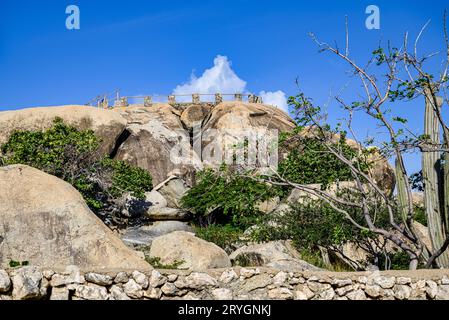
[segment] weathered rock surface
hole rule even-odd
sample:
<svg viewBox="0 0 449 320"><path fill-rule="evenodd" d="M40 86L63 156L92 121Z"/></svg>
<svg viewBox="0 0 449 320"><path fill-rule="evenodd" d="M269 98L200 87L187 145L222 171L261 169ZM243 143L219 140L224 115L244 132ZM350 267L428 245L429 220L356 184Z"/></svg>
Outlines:
<svg viewBox="0 0 449 320"><path fill-rule="evenodd" d="M93 130L97 137L101 139L100 150L101 154L109 154L114 148L119 137L123 132L126 126L126 120L117 113L107 110L92 107L77 105L66 105L68 106L30 108L12 111L8 111L0 112L0 144L4 143L15 130L24 130L41 131L52 127L54 119L57 117L62 118L66 123L76 127L78 130Z"/></svg>
<svg viewBox="0 0 449 320"><path fill-rule="evenodd" d="M267 145L272 144L270 130L276 130L280 133L290 131L295 127L293 120L284 112L274 107L261 104L246 103L233 101L234 102L223 102L214 107L209 116L203 124L203 129L201 146L202 159L206 166L219 167L223 161L232 161L235 147L245 139L248 141L254 141L258 139L259 144L253 147L258 151L259 145L264 145L260 140L264 139ZM263 161L267 159L259 159Z"/></svg>
<svg viewBox="0 0 449 320"><path fill-rule="evenodd" d="M182 113L180 119L184 126L190 130L191 130L195 127L201 126L203 120L208 116L212 109L212 106L207 104L192 104L187 107Z"/></svg>
<svg viewBox="0 0 449 320"><path fill-rule="evenodd" d="M266 243L248 245L240 248L233 252L229 257L234 265L249 266L255 267L256 266L265 266L280 269L299 271L310 270L320 270L320 269L300 259L300 256L288 241L274 241Z"/></svg>
<svg viewBox="0 0 449 320"><path fill-rule="evenodd" d="M69 184L57 178L30 167L22 165L14 165L0 168L0 234L1 238L0 247L0 265L5 265L12 259L19 261L29 261L31 265L54 268L59 267L64 268L69 265L75 265L81 268L118 268L151 269L151 266L137 256L133 251L129 249L89 209L80 194Z"/></svg>
<svg viewBox="0 0 449 320"><path fill-rule="evenodd" d="M185 195L188 190L188 188L183 180L175 177L167 179L169 180L164 183L162 183L154 188L157 191L165 198L167 202L167 206L173 208L181 208L180 201L181 203L181 198Z"/></svg>
<svg viewBox="0 0 449 320"><path fill-rule="evenodd" d="M216 245L196 237L191 233L183 231L177 231L158 237L153 240L150 251L150 257L159 258L162 264L169 265L183 261L178 268L183 269L203 270L213 268L230 267L231 263L225 251Z"/></svg>
<svg viewBox="0 0 449 320"><path fill-rule="evenodd" d="M14 272L12 277L13 289L12 295L15 300L24 300L37 299L42 296L41 286L43 277L42 273L35 267L24 267Z"/></svg>
<svg viewBox="0 0 449 320"><path fill-rule="evenodd" d="M187 180L191 179L195 171L202 167L201 161L191 147L189 134L183 127L176 109L168 104L153 104L153 107L144 107L140 105L133 105L126 108L113 109L119 113L128 121L126 129L130 134L117 150L116 159L122 160L147 170L151 173L155 185L159 184L171 175L177 175Z"/></svg>
<svg viewBox="0 0 449 320"><path fill-rule="evenodd" d="M193 232L193 228L189 226L187 222L173 221L155 221L152 225L128 228L121 237L123 242L128 245L133 246L149 246L155 238L175 231L182 231Z"/></svg>

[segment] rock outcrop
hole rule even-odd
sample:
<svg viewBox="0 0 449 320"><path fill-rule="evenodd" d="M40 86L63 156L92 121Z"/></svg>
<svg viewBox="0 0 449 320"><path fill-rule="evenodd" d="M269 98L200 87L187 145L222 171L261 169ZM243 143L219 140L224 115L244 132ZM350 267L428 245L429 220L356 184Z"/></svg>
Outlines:
<svg viewBox="0 0 449 320"><path fill-rule="evenodd" d="M231 253L230 258L233 264L248 267L264 266L283 270L292 271L319 270L320 269L302 260L298 252L294 249L289 241L274 241L266 243L254 244L244 246Z"/></svg>
<svg viewBox="0 0 449 320"><path fill-rule="evenodd" d="M11 260L20 261L27 261L34 266L57 268L64 268L70 264L85 269L119 268L130 269L152 269L149 265L121 242L106 225L92 213L85 203L81 195L69 184L57 178L30 167L22 165L0 167L0 265L5 267Z"/></svg>
<svg viewBox="0 0 449 320"><path fill-rule="evenodd" d="M153 240L150 251L150 258L159 258L161 264L168 265L172 265L176 263L180 263L178 267L180 269L205 270L205 269L229 267L231 263L226 252L216 245L199 238L195 237L193 233L182 231L177 231L158 237Z"/></svg>
<svg viewBox="0 0 449 320"><path fill-rule="evenodd" d="M52 127L54 119L58 117L62 119L68 124L73 126L80 130L93 130L97 137L101 140L100 149L101 154L108 154L112 152L115 147L116 142L123 132L126 126L127 121L118 114L110 111L92 107L76 105L69 105L57 107L42 107L0 112L0 144L5 143L11 134L15 131L20 130L41 131Z"/></svg>
<svg viewBox="0 0 449 320"><path fill-rule="evenodd" d="M120 108L112 109L116 112L121 114L127 121L126 129L128 133L128 136L118 149L115 158L126 161L131 164L140 167L149 171L153 178L153 183L156 185L162 182L171 175L175 175L190 181L196 170L202 167L201 161L194 151L190 143L190 138L188 133L184 128L180 120L179 111L168 104L155 104L150 107L146 107L135 105L124 108Z"/></svg>

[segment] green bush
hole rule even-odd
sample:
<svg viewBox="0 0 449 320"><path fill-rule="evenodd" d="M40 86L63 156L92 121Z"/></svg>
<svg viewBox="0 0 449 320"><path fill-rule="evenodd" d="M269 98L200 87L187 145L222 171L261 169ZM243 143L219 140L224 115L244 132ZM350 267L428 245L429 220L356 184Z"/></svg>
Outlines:
<svg viewBox="0 0 449 320"><path fill-rule="evenodd" d="M338 181L346 181L353 180L350 168L329 151L318 139L303 137L301 132L303 128L299 127L291 133L283 133L280 138L281 147L289 151L288 156L279 163L278 172L282 177L291 182L302 184L322 184L323 190L332 183ZM353 159L354 162L358 160L364 169L368 166L362 161L361 157L357 157L357 152L347 144L345 135L341 133L339 141L332 145L333 148L340 151L347 159Z"/></svg>
<svg viewBox="0 0 449 320"><path fill-rule="evenodd" d="M243 234L243 230L230 224L221 225L219 224L211 224L205 227L197 227L195 230L196 236L210 242L214 243L220 247L226 250L233 247L232 245L243 241L240 239Z"/></svg>
<svg viewBox="0 0 449 320"><path fill-rule="evenodd" d="M144 192L152 190L152 177L147 171L132 166L122 161L104 158L98 153L99 141L92 130L81 131L64 123L62 119L56 118L51 128L43 131L17 131L12 134L7 142L1 146L0 165L23 164L31 166L60 178L72 184L83 196L86 202L91 209L102 217L119 214L125 205L122 195L129 194L138 199L144 199Z"/></svg>
<svg viewBox="0 0 449 320"><path fill-rule="evenodd" d="M245 226L250 218L259 214L256 204L261 201L267 200L276 195L278 191L273 187L236 173L231 169L223 165L218 172L208 168L202 171L197 174L197 184L187 192L181 201L182 206L198 217L206 217L212 214L217 221L227 223L231 222L235 225Z"/></svg>

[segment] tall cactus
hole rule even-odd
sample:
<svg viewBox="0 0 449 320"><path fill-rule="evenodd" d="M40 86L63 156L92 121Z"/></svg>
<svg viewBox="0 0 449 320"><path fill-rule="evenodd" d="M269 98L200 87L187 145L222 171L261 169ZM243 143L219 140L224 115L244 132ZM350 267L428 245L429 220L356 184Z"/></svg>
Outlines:
<svg viewBox="0 0 449 320"><path fill-rule="evenodd" d="M440 156L440 152L424 152L422 158L422 172L424 187L424 203L428 224L429 231L433 250L439 249L442 245L445 239L445 212L443 203L449 200L447 196L445 199L440 199L440 195L449 192L448 190L441 192L444 187L439 179L440 171L439 166ZM440 126L435 110L442 107L442 99L438 97L435 109L434 100L430 90L426 90L425 95L425 102L424 132L432 144L436 145L440 145ZM439 267L449 267L449 252L445 251L437 260ZM449 166L444 163L446 169Z"/></svg>
<svg viewBox="0 0 449 320"><path fill-rule="evenodd" d="M408 199L405 180L404 181L404 176L402 173L402 169L401 167L398 159L397 158L395 162L396 182L397 192L398 196L399 210L402 219L404 223L407 221L408 209Z"/></svg>

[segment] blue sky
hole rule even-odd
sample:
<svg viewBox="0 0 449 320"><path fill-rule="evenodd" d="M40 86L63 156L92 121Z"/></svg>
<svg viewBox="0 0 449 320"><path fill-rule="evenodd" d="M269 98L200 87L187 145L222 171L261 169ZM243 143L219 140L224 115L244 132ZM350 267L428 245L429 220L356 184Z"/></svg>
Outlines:
<svg viewBox="0 0 449 320"><path fill-rule="evenodd" d="M348 14L351 50L351 55L363 63L379 42L389 40L400 45L405 30L415 37L426 20L433 19L420 44L428 52L442 48L441 34L442 16L447 1L270 1L266 0L216 1L142 1L138 0L118 1L89 0L71 1L48 0L32 1L0 0L0 111L33 106L72 104L83 104L99 94L119 88L124 95L147 94L169 94L178 86L188 82L192 73L199 77L214 64L214 59L219 55L227 57L236 76L246 82L245 90L254 92L282 90L287 96L298 92L294 78L298 77L302 90L319 104L325 104L331 95L345 89L348 96L357 95L358 88L349 83L345 73L349 69L334 57L321 53L307 35L311 30L323 40L344 46L344 17ZM381 11L381 30L365 29L365 8L371 4L377 5ZM71 4L79 6L81 14L81 30L69 30L65 29L66 7ZM422 120L419 108L406 107L400 111L411 117L410 126L419 130ZM329 113L337 119L340 110L333 108ZM366 125L360 122L359 129L367 131ZM416 101L417 106L421 106L422 101Z"/></svg>

